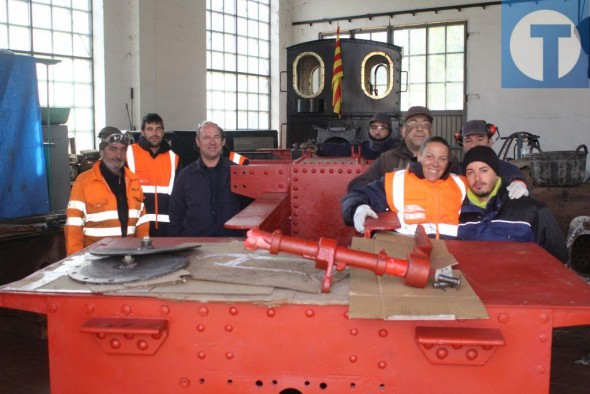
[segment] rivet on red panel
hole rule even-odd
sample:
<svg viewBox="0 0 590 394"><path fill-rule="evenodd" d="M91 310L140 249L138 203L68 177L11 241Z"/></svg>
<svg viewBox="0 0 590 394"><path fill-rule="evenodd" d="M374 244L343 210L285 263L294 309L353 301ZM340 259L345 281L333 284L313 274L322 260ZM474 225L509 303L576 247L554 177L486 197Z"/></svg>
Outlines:
<svg viewBox="0 0 590 394"><path fill-rule="evenodd" d="M445 348L438 348L436 352L436 356L440 359L445 359L448 355L448 350Z"/></svg>
<svg viewBox="0 0 590 394"><path fill-rule="evenodd" d="M106 334L104 333L97 333L96 336L98 339L102 339L101 340L106 338Z"/></svg>
<svg viewBox="0 0 590 394"><path fill-rule="evenodd" d="M458 350L462 348L462 345L452 345L452 348L456 350Z"/></svg>
<svg viewBox="0 0 590 394"><path fill-rule="evenodd" d="M343 317L348 320L349 318L349 311L347 310L343 313Z"/></svg>
<svg viewBox="0 0 590 394"><path fill-rule="evenodd" d="M283 174L283 170L279 170L278 172L281 176Z"/></svg>
<svg viewBox="0 0 590 394"><path fill-rule="evenodd" d="M87 304L86 303L85 308L86 313L93 313L95 308L93 304Z"/></svg>
<svg viewBox="0 0 590 394"><path fill-rule="evenodd" d="M537 372L540 374L545 374L547 370L547 368L543 365L538 365L537 368Z"/></svg>
<svg viewBox="0 0 590 394"><path fill-rule="evenodd" d="M296 169L295 167L293 170L294 173L297 173L298 171L297 167Z"/></svg>
<svg viewBox="0 0 590 394"><path fill-rule="evenodd" d="M297 191L299 189L298 186L293 186L293 190Z"/></svg>
<svg viewBox="0 0 590 394"><path fill-rule="evenodd" d="M549 315L545 313L542 313L540 316L540 321L544 323L546 323L549 319Z"/></svg>
<svg viewBox="0 0 590 394"><path fill-rule="evenodd" d="M269 173L268 169L267 171L266 169L264 172L264 175L268 175Z"/></svg>
<svg viewBox="0 0 590 394"><path fill-rule="evenodd" d="M320 169L320 173L323 173L321 174L325 173L325 169Z"/></svg>
<svg viewBox="0 0 590 394"><path fill-rule="evenodd" d="M228 324L228 325L225 326L225 330L228 332L232 332L233 330L233 326Z"/></svg>
<svg viewBox="0 0 590 394"><path fill-rule="evenodd" d="M360 174L361 172L360 168L359 170L358 168L356 171L357 174Z"/></svg>
<svg viewBox="0 0 590 394"><path fill-rule="evenodd" d="M379 329L378 335L381 337L387 337L388 335L388 331L385 329L381 329L380 331Z"/></svg>
<svg viewBox="0 0 590 394"><path fill-rule="evenodd" d="M170 308L166 305L162 305L160 308L160 313L163 315L168 315L170 312Z"/></svg>
<svg viewBox="0 0 590 394"><path fill-rule="evenodd" d="M357 355L353 355L355 354L349 356L349 361L353 363L355 363L359 360L358 359Z"/></svg>
<svg viewBox="0 0 590 394"><path fill-rule="evenodd" d="M188 378L184 377L179 380L179 386L184 388L188 388L190 385L190 380Z"/></svg>
<svg viewBox="0 0 590 394"><path fill-rule="evenodd" d="M229 308L229 313L234 316L238 314L238 308L234 306L233 306Z"/></svg>
<svg viewBox="0 0 590 394"><path fill-rule="evenodd" d="M114 349L119 349L121 346L121 341L115 338L110 341L111 348L112 347Z"/></svg>
<svg viewBox="0 0 590 394"><path fill-rule="evenodd" d="M539 337L540 342L543 343L547 342L549 338L548 335L544 334L541 334Z"/></svg>
<svg viewBox="0 0 590 394"><path fill-rule="evenodd" d="M384 361L379 361L378 364L378 368L381 369L385 369L387 367L387 363Z"/></svg>
<svg viewBox="0 0 590 394"><path fill-rule="evenodd" d="M126 304L121 307L121 311L122 313L127 315L131 313L132 309L131 306Z"/></svg>
<svg viewBox="0 0 590 394"><path fill-rule="evenodd" d="M466 353L466 358L471 361L475 360L478 356L478 354L477 350L473 349L469 349Z"/></svg>
<svg viewBox="0 0 590 394"><path fill-rule="evenodd" d="M343 169L338 169L338 173L340 174L343 173Z"/></svg>
<svg viewBox="0 0 590 394"><path fill-rule="evenodd" d="M505 313L500 313L498 316L498 321L501 323L507 323L509 320L509 315Z"/></svg>
<svg viewBox="0 0 590 394"><path fill-rule="evenodd" d="M280 184L278 185L279 189L285 188L284 187L284 185L282 184Z"/></svg>
<svg viewBox="0 0 590 394"><path fill-rule="evenodd" d="M205 359L206 357L206 353L203 351L201 351L197 353L197 357L200 359Z"/></svg>
<svg viewBox="0 0 590 394"><path fill-rule="evenodd" d="M347 171L348 174L351 174L352 172L351 168L350 170L349 168Z"/></svg>
<svg viewBox="0 0 590 394"><path fill-rule="evenodd" d="M299 206L296 202L293 206L296 210Z"/></svg>
<svg viewBox="0 0 590 394"><path fill-rule="evenodd" d="M134 337L134 335L132 334L127 333L123 335L125 336L124 337L129 340L133 339Z"/></svg>
<svg viewBox="0 0 590 394"><path fill-rule="evenodd" d="M329 173L333 173L335 171L333 169L329 169Z"/></svg>
<svg viewBox="0 0 590 394"><path fill-rule="evenodd" d="M201 332L205 331L205 325L201 324L199 324L199 326L198 324L196 328L197 330L197 331Z"/></svg>
<svg viewBox="0 0 590 394"><path fill-rule="evenodd" d="M316 169L312 169L311 171L314 175L315 174L317 170Z"/></svg>
<svg viewBox="0 0 590 394"><path fill-rule="evenodd" d="M274 308L271 308L267 309L266 313L268 317L274 317L276 314L276 310Z"/></svg>
<svg viewBox="0 0 590 394"><path fill-rule="evenodd" d="M209 311L207 307L205 306L201 306L198 311L201 316L207 316L209 313Z"/></svg>
<svg viewBox="0 0 590 394"><path fill-rule="evenodd" d="M53 303L49 303L47 307L49 312L53 313L57 312L58 309L57 304Z"/></svg>
<svg viewBox="0 0 590 394"><path fill-rule="evenodd" d="M358 335L359 331L357 330L359 329L354 328L350 329L350 331L349 331L351 335L355 336Z"/></svg>
<svg viewBox="0 0 590 394"><path fill-rule="evenodd" d="M304 168L302 171L304 172L302 173L307 173L307 169Z"/></svg>
<svg viewBox="0 0 590 394"><path fill-rule="evenodd" d="M299 178L298 177L294 177L293 180L294 182L298 182L299 180Z"/></svg>
<svg viewBox="0 0 590 394"><path fill-rule="evenodd" d="M305 312L306 317L314 317L315 313L314 310L310 309L307 309Z"/></svg>
<svg viewBox="0 0 590 394"><path fill-rule="evenodd" d="M254 170L250 170L249 174L252 175L256 174L255 173L255 171Z"/></svg>
<svg viewBox="0 0 590 394"><path fill-rule="evenodd" d="M139 340L137 343L138 350L139 349L144 351L147 350L149 346L147 341L143 340Z"/></svg>
<svg viewBox="0 0 590 394"><path fill-rule="evenodd" d="M230 360L234 358L234 354L231 352L226 352L225 357L229 360Z"/></svg>

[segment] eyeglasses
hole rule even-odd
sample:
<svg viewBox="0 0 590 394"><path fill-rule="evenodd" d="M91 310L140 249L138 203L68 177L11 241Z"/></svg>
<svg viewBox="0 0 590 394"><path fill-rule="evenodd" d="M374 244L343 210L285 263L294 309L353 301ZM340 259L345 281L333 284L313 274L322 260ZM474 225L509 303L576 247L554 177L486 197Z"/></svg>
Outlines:
<svg viewBox="0 0 590 394"><path fill-rule="evenodd" d="M133 141L133 137L129 135L126 133L115 133L103 138L101 138L101 143L105 143L110 144L119 143L123 144L128 145Z"/></svg>
<svg viewBox="0 0 590 394"><path fill-rule="evenodd" d="M415 121L410 121L406 123L405 122L405 126L410 129L418 128L416 127L420 126L425 129L431 129L432 127L432 123L428 121L421 121L423 122Z"/></svg>
<svg viewBox="0 0 590 394"><path fill-rule="evenodd" d="M389 131L389 128L387 126L379 125L370 125L370 127L369 127L371 131Z"/></svg>

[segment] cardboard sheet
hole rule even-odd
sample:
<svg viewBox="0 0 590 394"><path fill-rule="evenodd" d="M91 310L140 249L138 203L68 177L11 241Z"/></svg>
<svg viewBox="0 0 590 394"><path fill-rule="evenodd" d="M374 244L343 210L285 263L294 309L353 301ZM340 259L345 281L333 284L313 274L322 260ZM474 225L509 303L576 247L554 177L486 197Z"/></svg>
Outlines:
<svg viewBox="0 0 590 394"><path fill-rule="evenodd" d="M407 286L403 284L403 278L388 276L377 276L372 271L357 269L351 269L349 302L350 306L349 314L351 318L376 318L390 320L444 320L489 318L486 308L469 284L467 278L458 271L453 271L455 276L462 275L461 285L456 289L440 289L432 287L432 277L424 289ZM383 248L389 256L405 259L406 255L414 246L413 238L392 233L378 235L375 239L353 238L352 248L369 252L376 253ZM443 241L431 240L433 244L433 249L431 257L431 268L440 268L455 264L456 260L448 251Z"/></svg>

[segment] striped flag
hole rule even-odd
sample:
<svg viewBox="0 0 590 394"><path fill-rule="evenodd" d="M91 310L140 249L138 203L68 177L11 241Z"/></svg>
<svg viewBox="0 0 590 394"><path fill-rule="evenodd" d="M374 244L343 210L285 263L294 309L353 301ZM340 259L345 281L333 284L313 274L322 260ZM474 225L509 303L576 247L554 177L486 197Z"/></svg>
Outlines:
<svg viewBox="0 0 590 394"><path fill-rule="evenodd" d="M337 30L336 42L333 69L332 85L333 97L332 102L334 113L336 113L340 119L341 116L342 90L341 81L344 75L341 54L341 48L339 32L339 26Z"/></svg>
<svg viewBox="0 0 590 394"><path fill-rule="evenodd" d="M249 159L246 157L239 154L235 152L231 151L229 155L229 160L239 165L248 165L249 163Z"/></svg>

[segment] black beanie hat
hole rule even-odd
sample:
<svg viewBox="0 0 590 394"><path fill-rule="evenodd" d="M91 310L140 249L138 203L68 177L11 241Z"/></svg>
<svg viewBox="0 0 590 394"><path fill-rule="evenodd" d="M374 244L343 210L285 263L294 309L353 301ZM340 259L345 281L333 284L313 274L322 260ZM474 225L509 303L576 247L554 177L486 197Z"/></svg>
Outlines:
<svg viewBox="0 0 590 394"><path fill-rule="evenodd" d="M500 174L500 161L495 152L491 147L483 145L472 147L466 154L463 161L463 169L465 173L468 165L473 162L483 162L489 165L492 170L499 176Z"/></svg>

